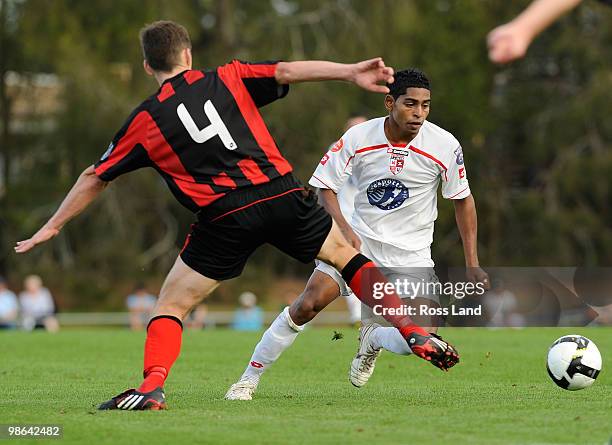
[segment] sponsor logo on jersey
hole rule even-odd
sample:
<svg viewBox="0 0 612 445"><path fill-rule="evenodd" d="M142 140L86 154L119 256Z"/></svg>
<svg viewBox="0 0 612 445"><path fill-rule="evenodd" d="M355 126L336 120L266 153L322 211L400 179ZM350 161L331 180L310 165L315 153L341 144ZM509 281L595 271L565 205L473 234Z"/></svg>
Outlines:
<svg viewBox="0 0 612 445"><path fill-rule="evenodd" d="M409 196L408 188L401 182L395 179L379 179L370 184L367 189L367 196L370 204L379 208L382 210L392 210L402 205Z"/></svg>
<svg viewBox="0 0 612 445"><path fill-rule="evenodd" d="M456 163L459 165L463 165L464 163L464 159L463 155L462 148L460 145L454 152L454 153L456 156Z"/></svg>
<svg viewBox="0 0 612 445"><path fill-rule="evenodd" d="M336 152L340 151L343 147L343 139L340 139L332 145L330 149L331 152Z"/></svg>
<svg viewBox="0 0 612 445"><path fill-rule="evenodd" d="M320 162L321 165L325 165L328 161L329 159L329 155L327 152L322 158Z"/></svg>
<svg viewBox="0 0 612 445"><path fill-rule="evenodd" d="M387 150L387 153L393 154L406 156L409 155L410 151L397 148L393 148L389 147Z"/></svg>
<svg viewBox="0 0 612 445"><path fill-rule="evenodd" d="M458 169L459 178L461 179L465 178L465 169L466 168L462 167Z"/></svg>
<svg viewBox="0 0 612 445"><path fill-rule="evenodd" d="M104 154L102 155L101 160L102 161L106 160L109 157L113 150L115 146L113 142L111 142L108 147Z"/></svg>

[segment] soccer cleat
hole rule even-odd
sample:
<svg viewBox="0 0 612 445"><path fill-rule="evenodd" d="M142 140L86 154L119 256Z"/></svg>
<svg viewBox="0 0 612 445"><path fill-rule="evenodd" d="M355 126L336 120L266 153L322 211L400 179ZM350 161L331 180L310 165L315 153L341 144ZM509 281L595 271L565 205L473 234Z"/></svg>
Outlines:
<svg viewBox="0 0 612 445"><path fill-rule="evenodd" d="M352 385L356 387L361 387L365 385L373 373L376 360L381 353L381 349L375 349L371 347L370 336L373 331L381 325L373 323L360 328L359 347L356 356L352 361L349 371L349 379Z"/></svg>
<svg viewBox="0 0 612 445"><path fill-rule="evenodd" d="M426 337L417 333L411 333L406 339L410 348L414 354L430 362L435 366L444 371L447 371L459 362L459 356L457 350L451 345L445 341L437 334L431 333Z"/></svg>
<svg viewBox="0 0 612 445"><path fill-rule="evenodd" d="M123 410L159 410L166 409L165 395L161 387L158 387L149 393L143 393L134 389L130 389L101 404L98 408L100 410L112 410L116 409Z"/></svg>
<svg viewBox="0 0 612 445"><path fill-rule="evenodd" d="M253 377L251 378L246 377L242 378L236 383L231 386L225 395L225 400L252 400L252 396L256 389L259 382L259 378Z"/></svg>

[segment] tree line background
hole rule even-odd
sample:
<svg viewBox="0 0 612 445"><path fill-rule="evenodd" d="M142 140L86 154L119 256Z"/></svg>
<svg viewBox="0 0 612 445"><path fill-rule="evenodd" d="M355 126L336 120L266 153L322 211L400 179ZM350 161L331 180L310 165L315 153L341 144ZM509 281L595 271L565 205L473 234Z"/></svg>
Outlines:
<svg viewBox="0 0 612 445"><path fill-rule="evenodd" d="M18 289L24 274L39 273L65 310L119 309L134 283L142 280L155 292L174 261L194 217L173 199L160 177L148 168L117 179L90 208L67 226L55 240L22 257L12 253L13 242L29 237L52 214L81 171L98 159L132 108L157 89L156 83L143 72L137 31L145 24L160 19L173 19L185 25L191 33L195 68L213 67L230 60L321 59L350 62L381 55L396 70L413 65L426 71L432 82L432 108L429 120L452 132L462 142L471 186L479 213L479 251L482 266L612 265L612 118L612 9L589 0L538 38L524 60L502 68L491 65L486 56L485 37L489 30L517 14L528 1L482 0L310 0L306 1L188 0L91 1L67 0L0 0L0 272ZM365 92L347 83L295 84L286 98L263 109L263 114L280 148L305 182L329 144L340 136L345 119L355 111L373 117L384 115L383 96ZM238 291L250 289L269 299L294 297L313 268L288 259L270 246L258 250L242 276L217 289L212 301L233 302ZM437 264L457 266L464 261L451 203L440 199L433 252Z"/></svg>

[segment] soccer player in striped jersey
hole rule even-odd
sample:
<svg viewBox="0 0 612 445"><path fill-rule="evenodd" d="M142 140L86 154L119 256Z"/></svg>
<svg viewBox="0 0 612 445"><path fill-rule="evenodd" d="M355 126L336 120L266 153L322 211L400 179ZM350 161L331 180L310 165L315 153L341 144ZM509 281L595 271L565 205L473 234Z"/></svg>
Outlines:
<svg viewBox="0 0 612 445"><path fill-rule="evenodd" d="M54 215L32 238L17 243L16 252L23 253L56 236L65 224L82 211L118 176L143 167L152 167L161 175L177 200L197 215L197 220L163 285L147 330L144 358L143 383L137 388L128 390L100 405L100 409L142 410L166 408L163 385L180 352L183 318L223 281L240 275L249 256L262 244L269 243L302 262L322 259L340 270L356 295L369 306L380 303L373 298L373 290L360 282L362 273L374 274L380 282L386 280L371 261L348 244L328 213L292 174L292 165L282 156L258 109L286 96L291 83L327 80L346 80L372 92L387 92L388 88L380 83L393 82L393 71L379 58L351 64L316 61L248 63L236 60L215 69L204 71L192 69L191 42L185 27L163 20L145 27L140 34L145 70L159 83L159 89L133 111L99 160L83 172ZM401 331L406 340L415 343L420 356L445 371L459 360L452 346L435 339L405 315L389 315L388 320ZM382 300L384 307L400 308L402 303L395 293Z"/></svg>
<svg viewBox="0 0 612 445"><path fill-rule="evenodd" d="M475 204L470 190L461 146L452 134L427 120L431 99L429 79L420 71L413 69L397 72L384 102L388 115L353 126L324 154L309 183L318 188L324 206L333 217L347 239L378 265L385 268L389 281L404 280L408 282L437 282L430 251L437 212L437 189L442 183L442 196L454 202L457 223L462 239L469 281L480 282L488 288L488 276L479 266L477 251L477 222ZM227 392L226 398L232 400L250 400L264 371L291 345L305 324L339 295L347 291L347 285L338 271L325 262L319 262L301 296L281 313L264 334L242 376ZM370 309L363 307L359 349L351 364L349 378L356 387L364 386L372 374L376 359L383 348L406 356L414 351L394 327L382 327ZM341 194L350 180L355 187L350 223L344 218L349 214L340 208L337 194ZM410 305L416 307L422 304L440 306L436 295L420 294L405 297L417 297ZM437 323L425 316L421 322L433 333L437 332Z"/></svg>

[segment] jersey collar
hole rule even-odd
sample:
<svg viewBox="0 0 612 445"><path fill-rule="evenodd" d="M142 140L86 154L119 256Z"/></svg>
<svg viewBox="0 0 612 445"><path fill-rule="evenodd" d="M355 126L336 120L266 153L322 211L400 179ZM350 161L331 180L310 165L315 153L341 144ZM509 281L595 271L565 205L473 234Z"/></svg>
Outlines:
<svg viewBox="0 0 612 445"><path fill-rule="evenodd" d="M389 148L399 148L403 149L410 146L419 136L421 131L422 131L422 127L420 128L418 133L417 134L412 140L405 144L392 144L388 139L385 132L385 123L389 117L385 117L382 121L382 123L380 127L381 129L383 139L386 143Z"/></svg>
<svg viewBox="0 0 612 445"><path fill-rule="evenodd" d="M162 82L162 83L160 87L169 82L171 83L176 79L183 75L188 71L191 71L188 69L186 69L178 73L172 77L168 78Z"/></svg>

